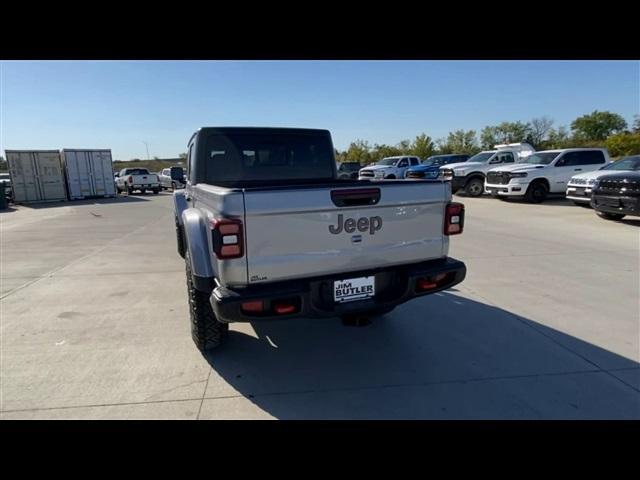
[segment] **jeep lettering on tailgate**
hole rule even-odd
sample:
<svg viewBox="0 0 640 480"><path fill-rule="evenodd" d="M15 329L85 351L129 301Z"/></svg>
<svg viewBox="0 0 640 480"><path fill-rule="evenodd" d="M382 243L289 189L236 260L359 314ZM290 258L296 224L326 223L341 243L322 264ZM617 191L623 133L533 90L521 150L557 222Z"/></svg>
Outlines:
<svg viewBox="0 0 640 480"><path fill-rule="evenodd" d="M333 234L340 234L343 230L347 233L353 233L356 229L361 232L365 232L368 230L371 235L382 228L382 219L380 216L366 217L362 217L358 219L348 218L345 221L343 214L338 214L338 225L329 225L329 231Z"/></svg>

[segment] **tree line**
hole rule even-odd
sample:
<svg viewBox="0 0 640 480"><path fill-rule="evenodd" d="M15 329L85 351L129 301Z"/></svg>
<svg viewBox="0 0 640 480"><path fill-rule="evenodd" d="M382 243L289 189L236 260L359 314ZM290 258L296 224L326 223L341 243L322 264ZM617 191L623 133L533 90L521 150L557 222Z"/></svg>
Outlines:
<svg viewBox="0 0 640 480"><path fill-rule="evenodd" d="M361 139L352 142L345 151L335 150L337 162L359 162L364 165L372 163L389 156L406 155L414 155L423 158L439 154L461 153L473 155L480 151L493 149L496 144L527 142L537 150L578 147L598 147L607 148L611 157L616 157L640 154L640 115L635 115L631 129L621 115L607 111L596 111L583 115L571 122L569 130L566 126L554 127L554 120L546 116L527 121L503 122L497 125L483 127L479 134L474 130L456 130L450 133L444 138L434 140L425 133L416 136L413 141L406 139L395 145L373 144Z"/></svg>

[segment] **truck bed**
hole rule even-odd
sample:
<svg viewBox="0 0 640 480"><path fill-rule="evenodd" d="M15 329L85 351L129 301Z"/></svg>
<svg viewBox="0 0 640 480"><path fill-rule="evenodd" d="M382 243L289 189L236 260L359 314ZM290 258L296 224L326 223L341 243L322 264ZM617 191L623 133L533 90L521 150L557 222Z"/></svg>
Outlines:
<svg viewBox="0 0 640 480"><path fill-rule="evenodd" d="M238 286L281 281L414 263L446 257L448 250L448 237L443 234L444 208L451 198L450 186L447 182L390 180L382 181L337 180L329 182L281 185L265 184L231 188L207 185L197 185L193 206L204 206L206 210L219 212L224 216L242 220L243 227L244 257L232 260L217 260L211 251L216 275L222 284ZM360 192L370 192L376 203L362 203Z"/></svg>

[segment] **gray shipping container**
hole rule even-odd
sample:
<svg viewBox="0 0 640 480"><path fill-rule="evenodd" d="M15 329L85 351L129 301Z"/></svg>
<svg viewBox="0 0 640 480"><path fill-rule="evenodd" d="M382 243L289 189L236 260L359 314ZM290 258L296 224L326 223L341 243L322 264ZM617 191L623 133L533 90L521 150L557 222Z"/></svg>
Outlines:
<svg viewBox="0 0 640 480"><path fill-rule="evenodd" d="M66 200L65 180L59 151L55 150L4 150L9 168L14 198L15 203L33 203Z"/></svg>
<svg viewBox="0 0 640 480"><path fill-rule="evenodd" d="M73 200L91 197L115 197L116 195L111 151L97 149L93 150L85 149L63 149L61 153L68 189L69 199Z"/></svg>

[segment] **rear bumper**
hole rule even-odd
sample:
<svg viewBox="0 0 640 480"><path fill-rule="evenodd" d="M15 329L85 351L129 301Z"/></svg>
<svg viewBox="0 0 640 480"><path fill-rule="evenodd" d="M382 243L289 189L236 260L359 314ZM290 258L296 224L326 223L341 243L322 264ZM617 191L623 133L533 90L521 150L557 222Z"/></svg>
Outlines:
<svg viewBox="0 0 640 480"><path fill-rule="evenodd" d="M594 194L591 198L591 206L597 211L616 214L640 216L640 197L611 196Z"/></svg>
<svg viewBox="0 0 640 480"><path fill-rule="evenodd" d="M450 258L446 258L421 263L329 276L251 286L234 290L224 287L217 287L213 291L209 301L219 321L227 323L232 322L249 322L275 319L301 317L317 318L332 317L397 306L413 298L426 295L450 288L463 281L466 275L466 267L463 262ZM333 298L333 282L337 280L362 277L375 276L375 296L370 299L337 304ZM296 305L296 312L278 315L272 313L258 314L247 314L242 311L241 303L253 300L263 300L266 312L271 312L271 305L277 301L288 300ZM427 291L417 291L417 283L420 278L433 276L440 273L448 274L437 286Z"/></svg>

